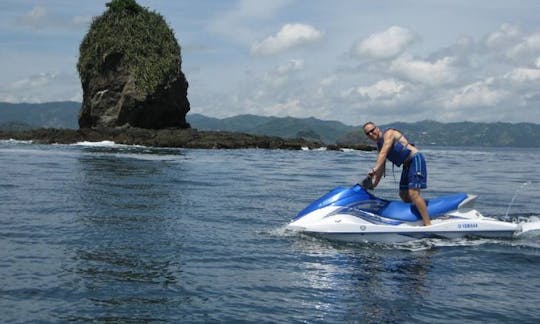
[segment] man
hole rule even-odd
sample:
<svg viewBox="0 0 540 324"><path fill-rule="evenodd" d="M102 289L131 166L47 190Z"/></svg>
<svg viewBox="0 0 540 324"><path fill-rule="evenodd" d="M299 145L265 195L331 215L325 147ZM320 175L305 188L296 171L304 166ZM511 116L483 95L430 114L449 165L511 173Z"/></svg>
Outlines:
<svg viewBox="0 0 540 324"><path fill-rule="evenodd" d="M391 128L383 131L372 122L367 122L363 127L365 135L377 144L378 152L377 160L374 167L368 174L373 180L373 187L376 187L384 174L385 165L386 159L390 160L394 165L399 166L403 165L399 190L399 195L403 201L414 203L418 210L425 226L431 225L425 200L421 197L420 190L427 188L427 172L425 160L423 156L415 146L410 143L407 139L400 131Z"/></svg>

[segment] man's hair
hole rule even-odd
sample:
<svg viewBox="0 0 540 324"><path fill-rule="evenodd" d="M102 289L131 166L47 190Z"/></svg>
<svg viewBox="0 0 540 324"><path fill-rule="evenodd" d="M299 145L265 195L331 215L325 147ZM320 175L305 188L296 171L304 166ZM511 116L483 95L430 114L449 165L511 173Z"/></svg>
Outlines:
<svg viewBox="0 0 540 324"><path fill-rule="evenodd" d="M361 127L364 128L368 125L371 125L376 126L375 123L374 123L370 121L367 122Z"/></svg>

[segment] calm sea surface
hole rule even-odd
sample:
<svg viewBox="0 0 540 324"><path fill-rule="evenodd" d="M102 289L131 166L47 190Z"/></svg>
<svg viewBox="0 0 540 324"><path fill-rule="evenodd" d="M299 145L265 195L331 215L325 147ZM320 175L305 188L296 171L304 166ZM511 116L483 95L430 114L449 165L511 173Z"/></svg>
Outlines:
<svg viewBox="0 0 540 324"><path fill-rule="evenodd" d="M540 318L540 236L532 236L517 240L424 240L405 245L338 244L289 233L283 228L305 205L338 185L351 185L361 180L374 163L375 152L346 152L259 150L203 150L161 149L101 144L65 145L38 145L29 143L2 141L0 145L0 323L89 321L104 322L278 322L336 323L341 322L459 323L537 322ZM441 194L463 191L480 196L476 206L484 215L517 222L540 218L540 149L474 149L430 148L424 150L429 168L429 187L423 195L428 198ZM376 193L385 198L396 199L400 170L389 171Z"/></svg>

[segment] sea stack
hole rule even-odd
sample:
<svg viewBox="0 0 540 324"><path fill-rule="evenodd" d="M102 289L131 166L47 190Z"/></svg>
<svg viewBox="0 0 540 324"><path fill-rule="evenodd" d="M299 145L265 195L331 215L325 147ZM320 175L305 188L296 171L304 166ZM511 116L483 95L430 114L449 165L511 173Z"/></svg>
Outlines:
<svg viewBox="0 0 540 324"><path fill-rule="evenodd" d="M80 128L105 128L132 127L152 129L175 128L190 128L185 117L191 106L187 97L188 82L181 68L181 49L173 32L161 15L142 7L134 0L113 0L106 4L107 10L100 16L94 18L89 30L81 43L79 59L77 66L83 90L83 101L78 120Z"/></svg>

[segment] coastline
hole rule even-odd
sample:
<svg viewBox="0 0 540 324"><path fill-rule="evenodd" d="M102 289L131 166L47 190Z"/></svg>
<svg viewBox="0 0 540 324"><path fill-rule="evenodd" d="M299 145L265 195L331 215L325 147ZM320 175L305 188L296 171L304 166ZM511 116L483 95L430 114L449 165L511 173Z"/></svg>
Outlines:
<svg viewBox="0 0 540 324"><path fill-rule="evenodd" d="M324 147L328 150L352 149L356 150L371 151L376 149L372 146L363 144L355 145L327 145L323 143L298 138L294 139L288 139L272 136L264 136L233 132L217 131L200 131L196 129L178 129L174 128L157 130L137 128L85 128L76 130L70 129L43 128L24 131L0 131L0 139L7 140L12 139L26 141L31 141L42 144L72 144L85 141L89 142L112 141L118 144L150 146L155 147L186 148L215 149L237 149L250 148L298 150L305 149L319 149Z"/></svg>

